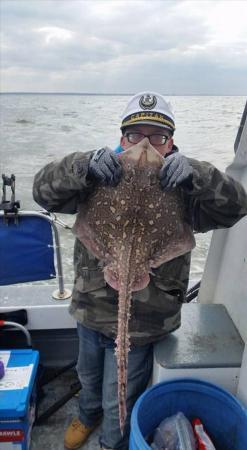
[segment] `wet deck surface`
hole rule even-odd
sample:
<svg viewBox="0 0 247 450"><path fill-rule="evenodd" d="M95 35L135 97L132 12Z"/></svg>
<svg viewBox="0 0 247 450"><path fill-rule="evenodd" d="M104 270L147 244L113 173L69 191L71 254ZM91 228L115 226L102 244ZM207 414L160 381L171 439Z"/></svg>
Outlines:
<svg viewBox="0 0 247 450"><path fill-rule="evenodd" d="M78 416L78 397L74 396L70 400L51 416L41 425L33 427L31 438L31 446L30 450L64 450L64 446L63 441L65 429L73 418ZM72 369L53 380L43 387L45 395L39 404L38 413L39 417L49 407L63 396L70 390L70 386L77 381L75 370ZM100 427L98 427L81 448L84 450L100 450L99 443Z"/></svg>

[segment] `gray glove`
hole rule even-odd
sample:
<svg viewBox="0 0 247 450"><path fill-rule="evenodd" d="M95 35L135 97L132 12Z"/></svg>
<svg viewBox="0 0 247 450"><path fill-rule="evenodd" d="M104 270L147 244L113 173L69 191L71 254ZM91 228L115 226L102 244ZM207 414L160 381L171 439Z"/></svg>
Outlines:
<svg viewBox="0 0 247 450"><path fill-rule="evenodd" d="M115 186L119 183L122 173L122 167L120 163L117 155L112 150L107 147L95 151L92 156L89 163L88 173L90 177L95 179L104 185L108 185Z"/></svg>
<svg viewBox="0 0 247 450"><path fill-rule="evenodd" d="M192 182L193 174L193 169L186 157L179 153L175 153L170 155L166 157L165 162L163 166L160 171L159 175L161 187L163 191L168 191L174 188L179 186L191 189L193 188Z"/></svg>

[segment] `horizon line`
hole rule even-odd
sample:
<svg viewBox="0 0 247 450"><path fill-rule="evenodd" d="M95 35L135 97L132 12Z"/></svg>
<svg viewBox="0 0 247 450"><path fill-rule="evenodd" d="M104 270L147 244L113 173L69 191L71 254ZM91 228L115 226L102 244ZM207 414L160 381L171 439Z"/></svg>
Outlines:
<svg viewBox="0 0 247 450"><path fill-rule="evenodd" d="M25 91L9 91L1 92L0 90L0 95L15 95L19 94L24 95L78 95L87 96L85 95L94 96L132 96L136 94L134 93L113 93L91 92L49 92L29 91L31 92ZM162 95L167 96L245 96L246 94L221 94L199 93L183 94L173 93L162 93Z"/></svg>

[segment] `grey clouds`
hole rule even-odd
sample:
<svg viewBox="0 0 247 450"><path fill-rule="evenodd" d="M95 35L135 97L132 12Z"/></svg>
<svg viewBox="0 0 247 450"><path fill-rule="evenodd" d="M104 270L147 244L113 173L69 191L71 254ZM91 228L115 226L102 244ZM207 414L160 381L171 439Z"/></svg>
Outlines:
<svg viewBox="0 0 247 450"><path fill-rule="evenodd" d="M1 0L1 54L1 92L44 92L129 93L149 89L172 95L191 95L245 95L247 91L247 5L246 1L208 0L197 1L177 0L124 0L52 0Z"/></svg>

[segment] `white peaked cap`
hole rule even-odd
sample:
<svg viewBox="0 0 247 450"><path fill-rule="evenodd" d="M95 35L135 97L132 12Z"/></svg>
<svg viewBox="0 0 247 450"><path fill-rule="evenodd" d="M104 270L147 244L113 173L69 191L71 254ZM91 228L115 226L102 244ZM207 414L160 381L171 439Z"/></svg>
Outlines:
<svg viewBox="0 0 247 450"><path fill-rule="evenodd" d="M131 98L126 107L122 115L122 120L121 129L130 126L141 124L155 125L164 128L168 129L174 133L175 127L175 119L170 102L166 101L162 95L155 92L147 92L138 93Z"/></svg>

